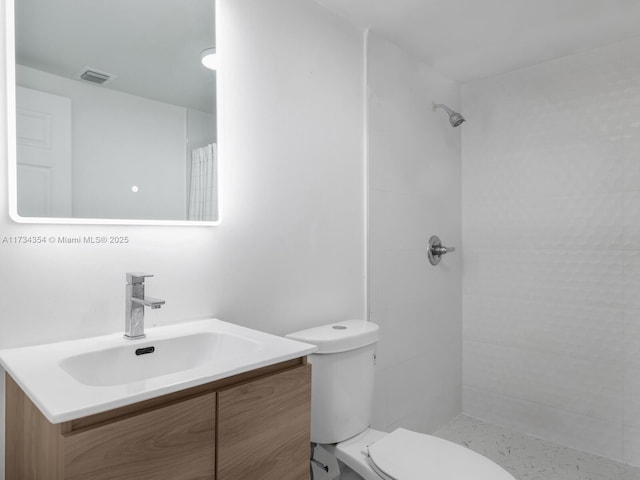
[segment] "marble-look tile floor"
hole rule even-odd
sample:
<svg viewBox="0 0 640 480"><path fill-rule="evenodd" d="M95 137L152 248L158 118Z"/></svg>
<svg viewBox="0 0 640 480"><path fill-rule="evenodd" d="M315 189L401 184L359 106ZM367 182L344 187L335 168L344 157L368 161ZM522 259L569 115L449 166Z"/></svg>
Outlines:
<svg viewBox="0 0 640 480"><path fill-rule="evenodd" d="M516 480L640 480L640 468L633 467L602 457L573 449L481 421L465 415L460 415L433 434L437 436L465 446L493 460L512 474ZM343 468L339 480L361 480L359 476L347 468Z"/></svg>
<svg viewBox="0 0 640 480"><path fill-rule="evenodd" d="M640 480L640 468L633 467L602 457L573 449L494 425L480 421L465 415L459 415L447 425L435 432L436 436L461 444L493 460L512 474L516 480Z"/></svg>

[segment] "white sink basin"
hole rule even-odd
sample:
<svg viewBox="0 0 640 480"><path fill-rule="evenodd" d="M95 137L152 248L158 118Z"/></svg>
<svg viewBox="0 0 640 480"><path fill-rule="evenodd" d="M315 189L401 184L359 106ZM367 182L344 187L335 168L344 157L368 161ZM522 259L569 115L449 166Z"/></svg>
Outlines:
<svg viewBox="0 0 640 480"><path fill-rule="evenodd" d="M147 338L137 340L124 339L121 333L84 339L0 351L0 364L15 380L51 423L60 423L207 383L258 368L305 356L315 351L315 346L213 319L146 329Z"/></svg>
<svg viewBox="0 0 640 480"><path fill-rule="evenodd" d="M144 340L140 343L123 345L102 350L70 356L60 361L60 367L80 383L91 386L110 386L136 382L195 368L211 362L229 361L236 358L247 357L261 347L257 341L222 332L209 332L186 335L154 341Z"/></svg>

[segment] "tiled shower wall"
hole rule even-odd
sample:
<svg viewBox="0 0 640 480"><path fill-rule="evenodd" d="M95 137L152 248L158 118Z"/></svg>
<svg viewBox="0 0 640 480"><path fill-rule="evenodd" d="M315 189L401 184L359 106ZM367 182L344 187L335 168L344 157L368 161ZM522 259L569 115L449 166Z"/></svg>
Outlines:
<svg viewBox="0 0 640 480"><path fill-rule="evenodd" d="M463 127L463 337L464 341L463 410L472 416L520 429L536 436L640 466L640 38L575 55L463 86L462 106L468 121Z"/></svg>
<svg viewBox="0 0 640 480"><path fill-rule="evenodd" d="M428 238L436 233L448 246L459 246L461 241L460 146L460 129L451 129L444 112L431 112L431 101L436 100L458 108L460 100L459 85L440 75L382 36L372 32L369 36L367 53L368 67L367 71L369 152L369 300L370 320L380 325L381 337L378 347L376 386L372 427L388 431L401 426L430 433L461 411L462 355L462 328L460 255L453 253L446 256L437 268L429 265L426 250Z"/></svg>

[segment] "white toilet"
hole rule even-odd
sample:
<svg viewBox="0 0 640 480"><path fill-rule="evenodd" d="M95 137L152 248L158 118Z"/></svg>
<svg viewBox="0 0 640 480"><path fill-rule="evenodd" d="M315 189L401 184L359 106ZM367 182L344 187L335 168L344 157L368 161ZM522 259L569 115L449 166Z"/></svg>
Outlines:
<svg viewBox="0 0 640 480"><path fill-rule="evenodd" d="M359 320L349 320L288 334L288 338L316 345L319 349L308 358L312 366L312 410L311 441L320 444L366 480L515 480L508 472L485 457L457 444L432 436L399 428L389 434L369 428L372 406L377 342L379 338L379 329L376 324Z"/></svg>

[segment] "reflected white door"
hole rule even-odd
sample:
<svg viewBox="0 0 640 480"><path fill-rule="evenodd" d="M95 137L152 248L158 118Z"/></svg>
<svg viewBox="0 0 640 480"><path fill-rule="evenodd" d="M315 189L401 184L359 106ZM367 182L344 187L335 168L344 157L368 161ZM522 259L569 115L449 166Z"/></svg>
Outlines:
<svg viewBox="0 0 640 480"><path fill-rule="evenodd" d="M71 100L67 98L17 86L16 91L17 176L17 211L21 217L58 217L67 218L72 216L71 169Z"/></svg>

